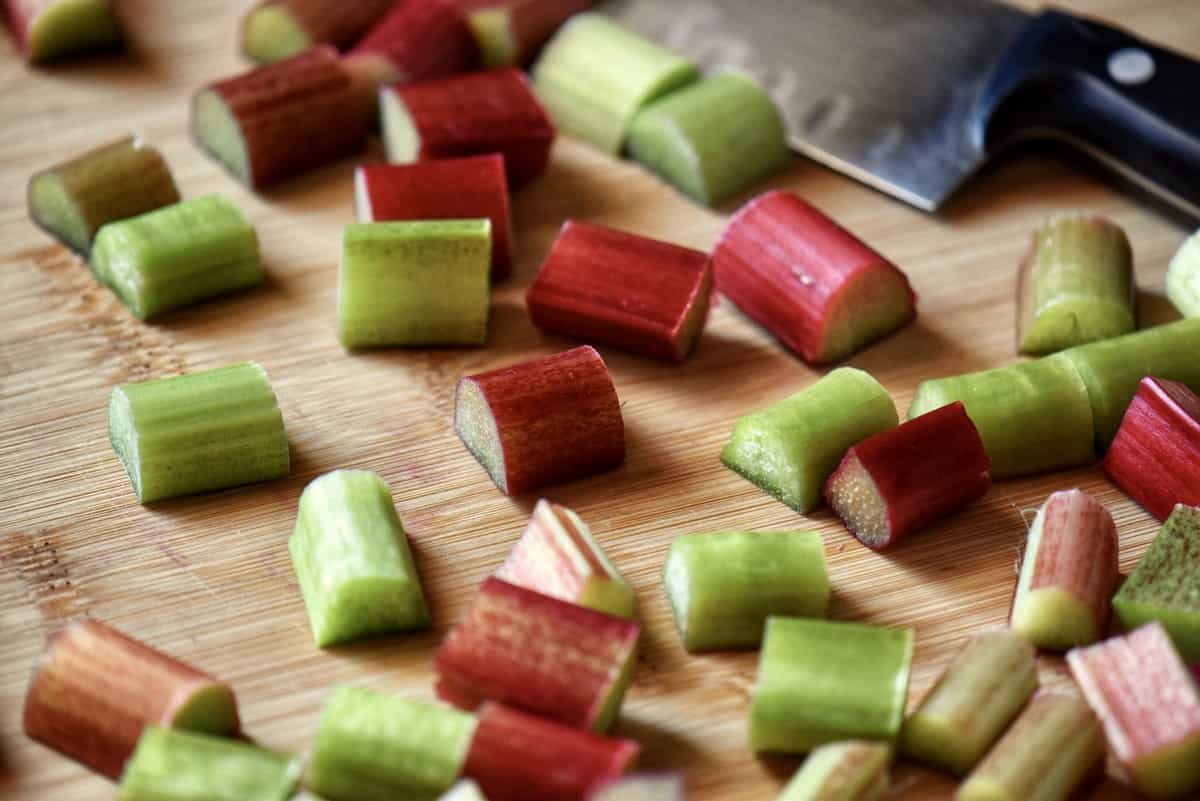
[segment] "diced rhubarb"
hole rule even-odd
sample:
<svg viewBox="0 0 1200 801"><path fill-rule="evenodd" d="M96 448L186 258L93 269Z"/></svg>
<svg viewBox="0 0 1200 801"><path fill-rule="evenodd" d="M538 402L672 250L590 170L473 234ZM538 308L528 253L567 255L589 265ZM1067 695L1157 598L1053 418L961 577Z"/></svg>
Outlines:
<svg viewBox="0 0 1200 801"><path fill-rule="evenodd" d="M526 297L531 320L542 329L599 344L607 344L653 358L678 362L687 356L703 328L708 313L712 283L711 259L702 252L588 223L567 220Z"/></svg>
<svg viewBox="0 0 1200 801"><path fill-rule="evenodd" d="M1166 279L1166 292L1168 297L1184 317L1189 318L1200 317L1200 231L1187 240L1171 261Z"/></svg>
<svg viewBox="0 0 1200 801"><path fill-rule="evenodd" d="M639 773L625 776L605 783L595 788L587 797L587 801L686 801L686 789L685 778L682 773Z"/></svg>
<svg viewBox="0 0 1200 801"><path fill-rule="evenodd" d="M881 801L888 787L891 749L886 743L850 740L822 745L812 752L786 786L776 801Z"/></svg>
<svg viewBox="0 0 1200 801"><path fill-rule="evenodd" d="M396 0L354 0L350 2L335 0L263 0L245 15L241 28L242 50L249 58L262 63L274 62L294 56L318 44L328 44L344 51L361 37L395 5Z"/></svg>
<svg viewBox="0 0 1200 801"><path fill-rule="evenodd" d="M111 0L7 0L8 19L19 46L29 63L38 63L92 51L116 47L121 43L122 37L119 23Z"/></svg>
<svg viewBox="0 0 1200 801"><path fill-rule="evenodd" d="M544 44L568 18L592 6L591 0L459 0L461 6L467 11L469 24L474 34L485 67L522 66L530 62Z"/></svg>
<svg viewBox="0 0 1200 801"><path fill-rule="evenodd" d="M465 15L454 0L399 0L383 18L360 40L346 56L347 67L368 83L376 86L432 79L469 71L478 66L479 54L474 36L467 23Z"/></svg>

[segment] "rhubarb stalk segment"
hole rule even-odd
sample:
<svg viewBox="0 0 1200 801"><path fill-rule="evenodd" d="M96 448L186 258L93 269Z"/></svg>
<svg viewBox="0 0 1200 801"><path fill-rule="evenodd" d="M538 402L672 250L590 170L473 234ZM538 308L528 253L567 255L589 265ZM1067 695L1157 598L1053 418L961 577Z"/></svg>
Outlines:
<svg viewBox="0 0 1200 801"><path fill-rule="evenodd" d="M727 224L712 254L717 288L742 311L809 364L824 364L841 360L916 318L916 297L903 271L816 209L790 192L775 191L762 194L742 207Z"/></svg>
<svg viewBox="0 0 1200 801"><path fill-rule="evenodd" d="M1200 231L1187 240L1171 261L1166 278L1166 292L1168 297L1184 317L1189 318L1200 317Z"/></svg>
<svg viewBox="0 0 1200 801"><path fill-rule="evenodd" d="M353 48L346 56L347 67L371 86L426 80L469 71L477 67L479 60L478 47L457 0L398 0L391 9Z"/></svg>
<svg viewBox="0 0 1200 801"><path fill-rule="evenodd" d="M111 0L7 0L8 19L19 46L29 63L41 63L88 52L115 48L122 43L121 28Z"/></svg>
<svg viewBox="0 0 1200 801"><path fill-rule="evenodd" d="M396 0L356 0L351 3L336 3L329 0L264 0L244 16L241 28L242 49L246 56L259 63L271 63L295 56L316 44L328 44L344 50L358 40L396 4Z"/></svg>
<svg viewBox="0 0 1200 801"><path fill-rule="evenodd" d="M786 786L776 801L881 801L888 788L888 770L892 758L891 749L886 743L852 740L823 745L813 750Z"/></svg>
<svg viewBox="0 0 1200 801"><path fill-rule="evenodd" d="M547 40L573 15L592 6L591 0L460 0L460 4L468 13L468 22L475 37L484 66L490 68L509 66L522 66L530 62Z"/></svg>

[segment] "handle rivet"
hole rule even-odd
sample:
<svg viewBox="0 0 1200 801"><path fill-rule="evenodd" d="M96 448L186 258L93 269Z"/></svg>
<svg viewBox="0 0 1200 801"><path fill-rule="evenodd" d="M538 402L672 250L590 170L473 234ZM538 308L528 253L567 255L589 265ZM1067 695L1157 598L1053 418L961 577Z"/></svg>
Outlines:
<svg viewBox="0 0 1200 801"><path fill-rule="evenodd" d="M1144 50L1136 47L1128 47L1115 52L1108 58L1108 69L1112 78L1119 83L1127 85L1141 84L1152 78L1155 73L1156 65L1151 55Z"/></svg>

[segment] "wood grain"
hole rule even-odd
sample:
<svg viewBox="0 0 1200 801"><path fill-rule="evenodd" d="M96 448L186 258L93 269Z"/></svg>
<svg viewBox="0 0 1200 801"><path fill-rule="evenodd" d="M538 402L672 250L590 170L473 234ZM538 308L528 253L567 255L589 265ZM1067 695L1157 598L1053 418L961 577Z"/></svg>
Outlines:
<svg viewBox="0 0 1200 801"><path fill-rule="evenodd" d="M353 218L350 160L256 198L194 148L187 135L187 97L198 85L243 69L234 47L237 20L246 3L211 0L130 0L123 4L136 54L31 71L0 44L0 255L0 637L0 799L109 798L110 785L20 734L21 697L45 634L73 616L91 614L234 683L250 735L276 748L306 750L326 693L338 681L429 698L431 650L517 537L536 497L502 497L452 433L452 398L458 376L567 348L572 342L538 334L524 314L523 293L562 221L573 216L707 250L736 202L714 213L693 205L642 171L569 141L558 142L549 173L514 198L518 248L516 276L496 290L488 348L346 354L336 342L334 296L341 227ZM720 466L717 455L736 417L810 384L819 374L788 356L722 301L692 359L675 369L604 348L624 407L629 439L628 463L610 474L554 489L549 495L578 510L637 589L647 637L618 733L643 740L647 768L686 768L694 801L772 799L798 760L753 758L746 745L745 721L757 657L751 653L688 657L681 651L658 580L667 545L676 534L724 528L817 529L825 538L835 588L834 617L916 627L918 643L910 702L919 698L968 632L1005 622L1016 560L1033 509L1053 490L1077 486L1095 493L1114 512L1121 538L1121 566L1131 569L1158 526L1092 468L1001 484L971 510L881 556L858 546L826 511L802 519ZM988 170L939 218L919 213L799 159L768 185L796 189L906 269L920 295L920 321L850 361L877 374L904 410L919 380L1013 361L1016 269L1032 229L1051 212L1078 207L1112 216L1134 242L1144 324L1174 317L1162 294L1164 267L1186 232L1080 166L1026 153ZM186 197L224 191L246 209L258 227L271 280L260 290L176 313L151 326L136 321L70 256L27 222L22 189L31 171L132 130L162 146ZM106 441L107 395L116 384L247 360L261 361L275 382L294 449L294 472L289 480L141 508ZM314 648L285 547L301 489L315 476L338 467L374 468L391 484L431 600L434 631L321 652ZM1076 0L1063 5L1113 20L1193 55L1200 55L1200 18L1194 0ZM954 784L930 772L902 766L892 799L948 799ZM1108 781L1094 798L1128 798L1128 791ZM1062 681L1062 664L1046 659L1044 678Z"/></svg>

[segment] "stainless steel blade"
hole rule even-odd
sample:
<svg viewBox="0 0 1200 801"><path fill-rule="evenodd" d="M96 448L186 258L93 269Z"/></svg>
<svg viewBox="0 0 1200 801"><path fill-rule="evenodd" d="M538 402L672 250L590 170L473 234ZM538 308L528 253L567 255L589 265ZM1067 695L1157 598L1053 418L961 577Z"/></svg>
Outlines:
<svg viewBox="0 0 1200 801"><path fill-rule="evenodd" d="M756 76L769 90L784 115L791 143L797 151L920 208L935 211L985 159L981 131L972 125L972 113L993 64L1030 18L1023 12L993 0L611 0L598 7L634 29L694 59L704 68L739 67Z"/></svg>

